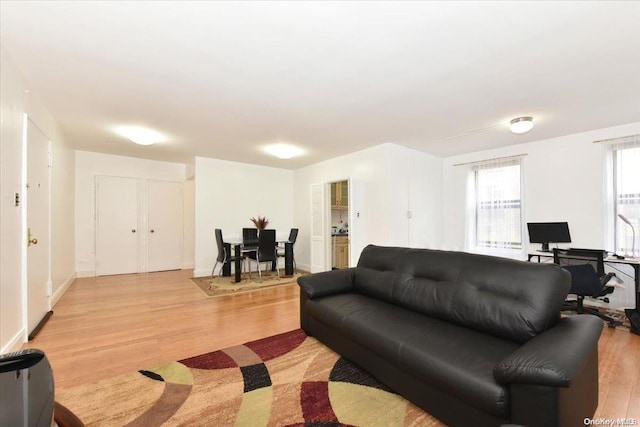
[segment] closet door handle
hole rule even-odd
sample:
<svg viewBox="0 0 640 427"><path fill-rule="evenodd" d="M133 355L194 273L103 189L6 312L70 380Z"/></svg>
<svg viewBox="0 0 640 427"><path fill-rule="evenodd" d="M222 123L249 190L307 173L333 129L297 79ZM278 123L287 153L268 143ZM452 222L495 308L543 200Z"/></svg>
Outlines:
<svg viewBox="0 0 640 427"><path fill-rule="evenodd" d="M154 233L155 232L153 228L152 230L151 228L150 233Z"/></svg>
<svg viewBox="0 0 640 427"><path fill-rule="evenodd" d="M136 233L136 229L132 229L131 231L132 233Z"/></svg>

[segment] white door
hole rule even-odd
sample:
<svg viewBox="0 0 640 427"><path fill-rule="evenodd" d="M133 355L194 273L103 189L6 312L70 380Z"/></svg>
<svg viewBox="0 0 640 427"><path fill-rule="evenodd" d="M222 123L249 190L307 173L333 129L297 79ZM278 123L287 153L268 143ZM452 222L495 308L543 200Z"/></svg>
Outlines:
<svg viewBox="0 0 640 427"><path fill-rule="evenodd" d="M183 237L183 184L179 182L148 181L148 218L147 223L148 271L159 271L182 269Z"/></svg>
<svg viewBox="0 0 640 427"><path fill-rule="evenodd" d="M310 251L310 273L326 271L327 269L325 241L328 233L325 229L325 205L324 201L325 197L324 190L325 185L321 184L314 184L310 186L311 196L311 221L310 240L311 244Z"/></svg>
<svg viewBox="0 0 640 427"><path fill-rule="evenodd" d="M134 273L138 273L138 238L139 234L138 217L138 179L100 176L96 178L96 275L106 275Z"/></svg>
<svg viewBox="0 0 640 427"><path fill-rule="evenodd" d="M50 275L50 139L27 117L27 228L28 232L27 253L27 319L29 332L33 331L50 309L49 281Z"/></svg>

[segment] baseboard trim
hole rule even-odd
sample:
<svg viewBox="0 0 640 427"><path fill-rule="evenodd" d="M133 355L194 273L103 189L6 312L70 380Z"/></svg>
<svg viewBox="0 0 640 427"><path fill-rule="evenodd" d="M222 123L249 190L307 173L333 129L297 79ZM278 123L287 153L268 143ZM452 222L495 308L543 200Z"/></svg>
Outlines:
<svg viewBox="0 0 640 427"><path fill-rule="evenodd" d="M200 269L198 270L194 270L193 272L193 276L195 277L199 277L210 276L211 274L211 269Z"/></svg>
<svg viewBox="0 0 640 427"><path fill-rule="evenodd" d="M78 276L76 272L73 272L69 278L53 293L51 300L51 307L53 308L61 298L68 289L73 282Z"/></svg>
<svg viewBox="0 0 640 427"><path fill-rule="evenodd" d="M195 264L192 262L188 262L190 263L183 263L182 265L182 269L185 270L189 269L193 269L195 268Z"/></svg>
<svg viewBox="0 0 640 427"><path fill-rule="evenodd" d="M78 271L76 272L76 276L77 278L96 277L96 275L95 270L92 270L88 271Z"/></svg>
<svg viewBox="0 0 640 427"><path fill-rule="evenodd" d="M26 332L24 328L17 332L12 339L0 350L0 354L3 354L20 350L25 342L25 338Z"/></svg>
<svg viewBox="0 0 640 427"><path fill-rule="evenodd" d="M298 270L304 271L307 272L311 271L310 266L310 265L299 263L297 265Z"/></svg>

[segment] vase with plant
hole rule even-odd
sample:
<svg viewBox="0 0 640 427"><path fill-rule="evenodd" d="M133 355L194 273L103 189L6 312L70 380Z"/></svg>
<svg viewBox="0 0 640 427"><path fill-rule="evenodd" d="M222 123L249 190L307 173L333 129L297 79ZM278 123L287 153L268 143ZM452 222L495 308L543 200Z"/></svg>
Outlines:
<svg viewBox="0 0 640 427"><path fill-rule="evenodd" d="M258 216L257 219L253 217L249 219L254 223L255 227L259 230L265 229L269 222L267 218Z"/></svg>

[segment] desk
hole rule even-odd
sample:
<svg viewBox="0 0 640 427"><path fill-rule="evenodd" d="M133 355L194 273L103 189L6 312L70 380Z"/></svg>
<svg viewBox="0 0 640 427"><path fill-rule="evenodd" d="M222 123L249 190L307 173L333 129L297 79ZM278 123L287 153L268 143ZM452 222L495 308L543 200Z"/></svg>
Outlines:
<svg viewBox="0 0 640 427"><path fill-rule="evenodd" d="M620 264L628 265L633 268L634 273L635 297L635 310L640 312L640 260L636 259L618 259L614 257L608 257L604 259L605 265ZM528 255L528 261L531 261L532 259L537 257L538 263L542 262L543 257L553 259L553 252L530 252Z"/></svg>
<svg viewBox="0 0 640 427"><path fill-rule="evenodd" d="M235 261L234 263L235 275L234 279L236 283L241 282L241 257L243 252L257 251L257 247L244 247L241 242L224 242L226 249L229 254L231 247L233 244ZM284 242L285 254L285 276L293 276L294 272L293 263L293 243L289 242ZM223 265L222 276L231 276L231 263L228 263ZM276 269L275 261L272 266L272 270Z"/></svg>

